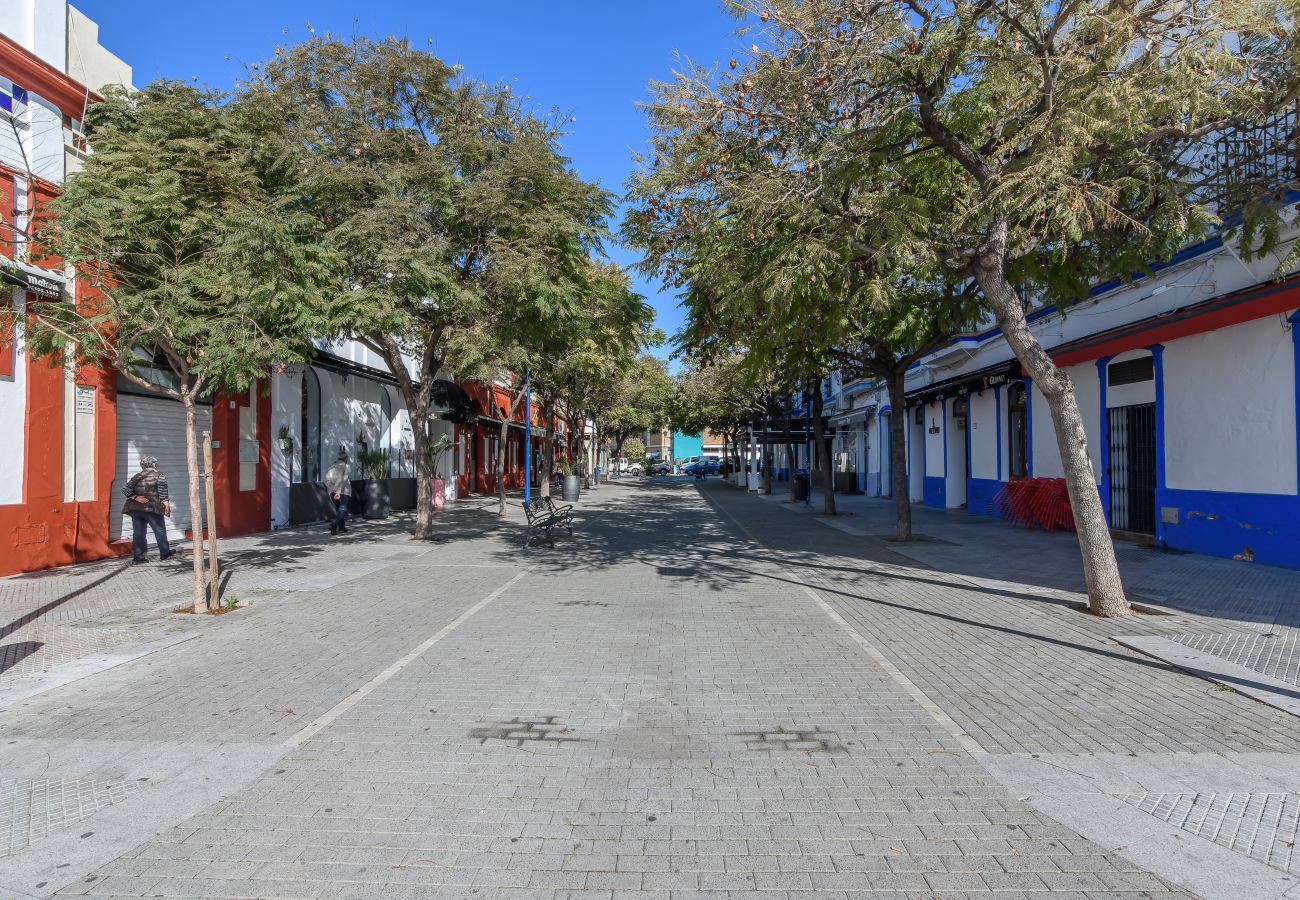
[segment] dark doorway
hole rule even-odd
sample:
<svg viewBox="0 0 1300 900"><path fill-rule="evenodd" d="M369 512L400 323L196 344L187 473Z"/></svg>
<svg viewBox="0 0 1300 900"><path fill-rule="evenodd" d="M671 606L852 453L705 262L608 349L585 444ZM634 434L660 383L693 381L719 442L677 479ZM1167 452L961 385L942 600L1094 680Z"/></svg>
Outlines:
<svg viewBox="0 0 1300 900"><path fill-rule="evenodd" d="M1150 534L1155 534L1156 455L1156 412L1154 403L1149 403L1109 409L1109 478L1112 527L1119 530Z"/></svg>

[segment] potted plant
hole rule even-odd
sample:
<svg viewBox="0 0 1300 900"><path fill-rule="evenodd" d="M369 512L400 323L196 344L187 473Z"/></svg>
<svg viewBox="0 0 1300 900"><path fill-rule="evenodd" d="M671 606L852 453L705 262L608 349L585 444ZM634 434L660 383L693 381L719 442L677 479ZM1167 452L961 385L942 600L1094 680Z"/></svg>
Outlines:
<svg viewBox="0 0 1300 900"><path fill-rule="evenodd" d="M445 507L446 499L446 482L441 469L443 456L454 447L454 443L449 435L444 434L430 446L428 451L434 473L432 484L432 506L435 511L440 511Z"/></svg>
<svg viewBox="0 0 1300 900"><path fill-rule="evenodd" d="M574 461L566 456L561 462L561 469L564 476L562 485L562 494L564 502L577 502L580 496L582 481L581 476L577 474L578 468Z"/></svg>

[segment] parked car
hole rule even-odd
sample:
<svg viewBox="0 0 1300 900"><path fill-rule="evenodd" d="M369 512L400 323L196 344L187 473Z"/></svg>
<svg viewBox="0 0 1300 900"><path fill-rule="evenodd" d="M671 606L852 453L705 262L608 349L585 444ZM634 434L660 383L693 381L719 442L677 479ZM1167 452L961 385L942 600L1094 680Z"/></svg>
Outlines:
<svg viewBox="0 0 1300 900"><path fill-rule="evenodd" d="M651 463L647 471L648 476L656 476L667 475L671 473L672 467L669 462L661 460L656 460Z"/></svg>
<svg viewBox="0 0 1300 900"><path fill-rule="evenodd" d="M709 457L701 457L695 461L687 464L684 469L685 473L693 476L697 478L703 478L709 475L715 475L720 473L721 464L718 459Z"/></svg>
<svg viewBox="0 0 1300 900"><path fill-rule="evenodd" d="M623 472L634 476L640 476L643 470L640 462L630 462L624 467Z"/></svg>

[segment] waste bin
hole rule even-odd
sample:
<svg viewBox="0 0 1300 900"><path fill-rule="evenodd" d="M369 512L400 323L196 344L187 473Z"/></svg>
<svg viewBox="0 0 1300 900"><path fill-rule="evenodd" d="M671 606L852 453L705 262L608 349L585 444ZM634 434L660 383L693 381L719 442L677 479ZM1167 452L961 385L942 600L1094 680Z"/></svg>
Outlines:
<svg viewBox="0 0 1300 900"><path fill-rule="evenodd" d="M809 491L810 487L809 476L806 472L800 471L795 474L793 481L793 498L795 502L806 502L809 498Z"/></svg>

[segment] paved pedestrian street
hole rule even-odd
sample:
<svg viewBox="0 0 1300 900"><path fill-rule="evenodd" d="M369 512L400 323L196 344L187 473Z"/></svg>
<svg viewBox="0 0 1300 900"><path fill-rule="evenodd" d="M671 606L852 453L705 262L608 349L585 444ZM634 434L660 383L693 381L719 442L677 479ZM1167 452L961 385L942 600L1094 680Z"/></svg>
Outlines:
<svg viewBox="0 0 1300 900"><path fill-rule="evenodd" d="M1206 625L1199 614L1144 615L1116 623L1091 618L1059 587L1000 589L897 553L883 540L822 525L783 504L717 482L643 479L583 494L572 538L525 552L518 506L503 523L487 507L446 513L445 541L412 543L401 521L370 525L333 541L316 529L230 542L228 590L252 605L220 617L179 617L167 611L186 598L186 569L104 562L52 576L0 580L0 606L26 629L51 628L61 609L88 630L120 627L112 639L46 659L44 647L21 651L28 665L0 676L0 896L413 898L958 897L980 896L1300 898L1300 718L1126 648L1115 637L1192 634ZM5 642L43 642L7 628Z"/></svg>

